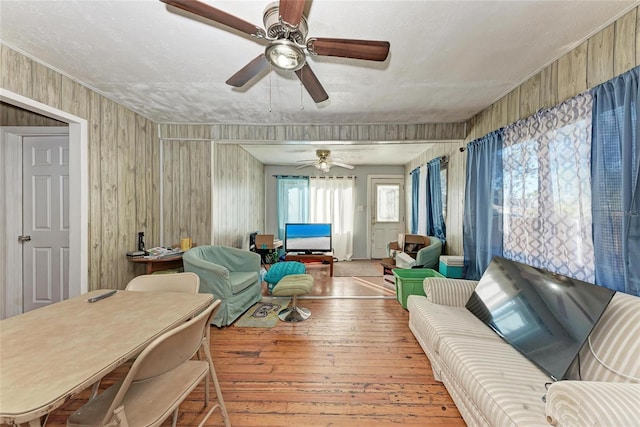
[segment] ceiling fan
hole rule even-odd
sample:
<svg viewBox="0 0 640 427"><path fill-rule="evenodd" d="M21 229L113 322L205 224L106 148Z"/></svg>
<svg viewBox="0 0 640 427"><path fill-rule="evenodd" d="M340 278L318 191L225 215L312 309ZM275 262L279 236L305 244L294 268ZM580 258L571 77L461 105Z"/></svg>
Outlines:
<svg viewBox="0 0 640 427"><path fill-rule="evenodd" d="M296 169L304 168L309 166L313 166L325 173L330 171L331 166L335 166L342 167L348 169L354 169L354 166L342 162L337 158L331 158L331 154L330 150L318 149L316 152L317 159L313 160L303 161L299 161L302 165L297 167Z"/></svg>
<svg viewBox="0 0 640 427"><path fill-rule="evenodd" d="M269 64L281 70L294 71L312 98L317 103L327 100L328 95L307 62L305 51L312 55L340 57L376 61L384 61L389 54L390 43L385 41L327 38L307 38L308 27L306 18L303 14L305 4L305 0L281 0L267 5L263 17L265 30L223 11L196 0L159 0L167 4L232 28L254 37L259 41L267 41L266 50L228 79L226 83L235 87L242 87L266 68Z"/></svg>

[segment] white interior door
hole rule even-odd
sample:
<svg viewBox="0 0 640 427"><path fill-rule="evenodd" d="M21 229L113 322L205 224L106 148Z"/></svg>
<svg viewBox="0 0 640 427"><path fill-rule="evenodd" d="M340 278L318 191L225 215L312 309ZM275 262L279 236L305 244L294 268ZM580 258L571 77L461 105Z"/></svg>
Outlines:
<svg viewBox="0 0 640 427"><path fill-rule="evenodd" d="M22 246L15 237L22 234L22 160L21 137L27 135L68 135L70 147L69 172L70 179L69 202L70 241L69 258L74 261L69 265L69 296L73 297L89 291L89 182L88 129L87 120L83 118L23 96L0 87L0 101L68 124L68 126L44 127L0 126L0 241L0 320L22 313L23 286L22 269L17 267L22 265Z"/></svg>
<svg viewBox="0 0 640 427"><path fill-rule="evenodd" d="M405 227L404 224L404 178L380 178L371 178L370 185L371 208L370 210L371 222L370 226L371 234L371 258L378 259L383 258L387 256L387 243L397 240L398 234L404 232Z"/></svg>
<svg viewBox="0 0 640 427"><path fill-rule="evenodd" d="M23 312L69 298L69 135L61 136L25 136L22 141L23 147L23 232L19 239L23 246Z"/></svg>

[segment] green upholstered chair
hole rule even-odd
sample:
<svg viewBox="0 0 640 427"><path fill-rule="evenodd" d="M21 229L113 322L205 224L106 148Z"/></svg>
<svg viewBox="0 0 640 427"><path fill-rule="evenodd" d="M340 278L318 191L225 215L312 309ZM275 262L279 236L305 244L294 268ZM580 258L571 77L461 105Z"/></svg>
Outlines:
<svg viewBox="0 0 640 427"><path fill-rule="evenodd" d="M216 299L221 299L221 305L211 323L219 327L229 325L250 307L261 299L261 285L260 274L261 262L260 255L253 252L225 246L197 246L183 253L183 263L185 272L194 272L200 277L199 293L212 293Z"/></svg>

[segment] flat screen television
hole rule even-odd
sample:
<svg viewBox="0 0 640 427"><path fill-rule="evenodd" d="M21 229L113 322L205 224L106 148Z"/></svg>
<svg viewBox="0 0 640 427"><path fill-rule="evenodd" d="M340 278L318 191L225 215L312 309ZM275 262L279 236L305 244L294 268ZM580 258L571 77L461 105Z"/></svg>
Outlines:
<svg viewBox="0 0 640 427"><path fill-rule="evenodd" d="M465 307L495 331L501 337L545 372L554 380L565 379L570 368L578 353L614 295L615 291L599 286L499 257L494 257Z"/></svg>
<svg viewBox="0 0 640 427"><path fill-rule="evenodd" d="M285 235L284 244L286 252L300 252L308 254L315 253L323 253L332 251L332 229L330 223L285 223Z"/></svg>

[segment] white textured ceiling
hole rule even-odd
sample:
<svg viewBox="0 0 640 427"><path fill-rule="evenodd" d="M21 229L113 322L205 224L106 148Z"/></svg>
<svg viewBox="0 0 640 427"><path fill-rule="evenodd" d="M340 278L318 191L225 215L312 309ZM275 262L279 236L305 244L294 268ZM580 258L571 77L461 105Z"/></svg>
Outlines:
<svg viewBox="0 0 640 427"><path fill-rule="evenodd" d="M252 82L248 88L237 90L223 82L263 51L263 46L250 37L187 14L155 0L118 1L58 0L1 0L0 5L0 41L60 71L156 122L262 124L421 123L464 121L503 96L519 84L639 3L635 1L548 1L486 1L478 0L456 1L353 1L313 0L308 6L309 36L385 40L391 43L389 58L384 63L313 56L308 62L331 98L316 106L293 73L271 72ZM269 1L203 1L263 28L262 12Z"/></svg>

